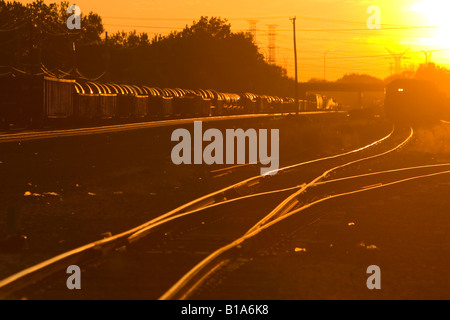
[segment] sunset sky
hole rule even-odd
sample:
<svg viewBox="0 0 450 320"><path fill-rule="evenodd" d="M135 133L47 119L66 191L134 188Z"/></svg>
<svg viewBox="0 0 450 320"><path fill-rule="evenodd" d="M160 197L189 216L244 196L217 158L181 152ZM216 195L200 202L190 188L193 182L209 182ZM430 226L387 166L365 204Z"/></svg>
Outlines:
<svg viewBox="0 0 450 320"><path fill-rule="evenodd" d="M422 51L432 51L431 61L450 68L450 20L447 16L450 11L450 0L312 0L308 1L292 0L130 0L77 0L75 3L85 12L93 11L101 15L106 30L111 33L121 30L129 31L135 29L140 32L167 34L172 30L181 30L186 24L190 24L201 16L217 16L228 19L234 31L249 31L249 20L258 20L256 40L262 53L267 57L268 35L268 24L276 25L276 63L281 66L287 68L290 76L294 75L294 61L292 23L289 18L293 16L297 16L297 41L299 81L305 81L311 78L324 78L324 57L326 57L326 80L335 80L350 72L366 73L381 78L389 76L394 69L394 59L386 49L394 53L402 53L409 49L402 62L403 69L412 69L425 61L425 55ZM367 27L367 20L371 14L367 13L367 8L372 5L379 6L381 14L381 30L372 30ZM33 1L21 1L27 3Z"/></svg>

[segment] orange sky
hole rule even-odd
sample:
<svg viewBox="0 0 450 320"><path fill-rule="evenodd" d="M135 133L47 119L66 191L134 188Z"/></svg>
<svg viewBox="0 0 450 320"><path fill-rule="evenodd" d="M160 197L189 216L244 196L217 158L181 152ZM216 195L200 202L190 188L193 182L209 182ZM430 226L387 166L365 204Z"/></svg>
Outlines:
<svg viewBox="0 0 450 320"><path fill-rule="evenodd" d="M94 11L102 16L105 27L108 32L135 30L152 34L159 33L163 34L180 29L202 15L226 17L231 24L233 31L249 31L249 19L257 20L257 42L265 57L268 53L268 24L276 24L276 63L288 69L289 76L293 76L294 63L291 16L297 16L297 40L299 81L305 81L313 77L324 78L324 56L326 56L326 80L335 80L350 72L366 73L382 78L389 76L394 67L394 59L388 54L386 47L396 54L410 49L401 63L404 69L413 68L426 60L422 50L435 50L430 57L432 61L450 67L450 50L444 50L450 48L450 20L446 16L450 11L450 0L311 0L307 1L293 0L102 0L78 0L74 2L84 12ZM368 13L367 8L372 5L377 5L381 11L381 30L370 30L367 26ZM413 27L429 27L427 28L409 28ZM46 3L56 2L45 0ZM32 1L21 1L27 3Z"/></svg>

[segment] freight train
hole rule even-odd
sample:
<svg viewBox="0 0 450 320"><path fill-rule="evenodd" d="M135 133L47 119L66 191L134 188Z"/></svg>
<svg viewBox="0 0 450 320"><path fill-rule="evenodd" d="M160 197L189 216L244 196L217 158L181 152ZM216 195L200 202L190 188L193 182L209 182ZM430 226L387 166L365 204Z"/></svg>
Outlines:
<svg viewBox="0 0 450 320"><path fill-rule="evenodd" d="M30 127L38 128L51 125L68 126L79 126L88 124L121 123L176 118L201 117L246 114L294 113L301 111L313 111L323 107L323 101L320 95L314 94L308 95L307 99L296 102L294 98L272 96L249 93L227 93L203 89L158 88L141 85L135 85L112 83L104 83L82 80L52 78L44 76L9 75L0 78L0 124L4 130L13 126L21 128Z"/></svg>

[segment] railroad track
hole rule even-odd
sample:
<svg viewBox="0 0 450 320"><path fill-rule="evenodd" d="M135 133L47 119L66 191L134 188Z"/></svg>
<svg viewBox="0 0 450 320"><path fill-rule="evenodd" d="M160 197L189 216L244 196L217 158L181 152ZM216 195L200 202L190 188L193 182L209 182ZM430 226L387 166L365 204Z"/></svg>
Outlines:
<svg viewBox="0 0 450 320"><path fill-rule="evenodd" d="M256 114L234 115L226 116L204 117L197 118L175 119L152 121L132 123L100 126L98 127L91 127L71 129L67 129L43 131L34 131L26 132L6 133L0 134L0 143L29 141L33 140L57 138L101 134L142 129L154 128L188 124L192 123L195 121L211 122L242 119L262 118L283 116L283 114L277 114ZM317 112L303 112L302 115L321 114L330 113L328 112L319 111Z"/></svg>
<svg viewBox="0 0 450 320"><path fill-rule="evenodd" d="M68 252L18 273L0 282L0 298L19 296L40 297L55 293L52 289L43 291L35 288L54 288L55 279L50 277L60 274L71 264L85 266L96 264L95 268L88 268L83 274L84 283L100 283L98 287L91 286L92 299L106 289L104 283L119 282L125 287L123 280L111 270L110 256L117 256L118 252L128 251L123 259L132 261L130 267L146 271L146 277L135 274L134 284L153 287L153 291L147 290L146 298L175 299L184 299L201 286L210 275L221 268L229 259L224 257L275 224L316 204L329 199L423 178L431 175L446 174L447 165L401 168L379 172L326 180L331 174L348 167L382 157L394 152L406 145L413 137L413 129L395 129L388 135L366 146L341 154L305 162L280 169L277 174L258 176L233 185L193 201L131 230ZM343 192L330 191L323 193L316 190L341 190L334 187L339 184L344 185L349 180L360 181L363 187ZM70 298L70 291L60 287L57 296ZM391 179L400 173L406 175L401 179ZM368 179L378 181L366 187ZM81 290L85 299L89 290ZM304 199L306 193L308 197L314 195L311 200ZM380 176L387 180L380 184ZM131 284L128 290L132 291L135 285ZM119 273L129 273L126 268ZM176 283L164 293L171 283ZM39 294L33 296L33 290ZM424 173L427 169L433 172Z"/></svg>
<svg viewBox="0 0 450 320"><path fill-rule="evenodd" d="M399 149L412 139L413 133L412 128L410 136L393 148L381 153L357 160L351 161L328 170L307 184L302 186L293 194L289 197L240 237L213 252L191 269L160 297L161 300L184 299L191 299L194 292L206 284L212 274L224 269L232 270L238 268L241 263L235 258L241 256L240 252L245 251L246 242L253 239L268 229L291 216L300 214L313 206L333 199L393 186L404 183L412 182L422 179L435 177L450 174L450 163L407 167L355 175L333 179L325 180L332 172L357 163L385 155ZM320 217L316 214L303 221L306 224ZM314 189L305 196L307 188ZM230 267L230 262L234 260L235 267ZM257 246L261 246L261 241L255 240ZM347 185L349 181L353 182L352 186Z"/></svg>

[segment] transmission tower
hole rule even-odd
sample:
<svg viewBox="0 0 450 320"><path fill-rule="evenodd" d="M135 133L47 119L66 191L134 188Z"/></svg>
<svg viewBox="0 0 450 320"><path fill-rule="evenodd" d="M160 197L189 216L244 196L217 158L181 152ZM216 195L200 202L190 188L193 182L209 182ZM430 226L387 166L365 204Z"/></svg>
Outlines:
<svg viewBox="0 0 450 320"><path fill-rule="evenodd" d="M267 25L269 29L268 38L268 63L271 64L275 64L276 60L275 54L276 48L276 34L275 29L277 26L278 25L269 24L271 25Z"/></svg>
<svg viewBox="0 0 450 320"><path fill-rule="evenodd" d="M259 21L260 20L248 20L249 24L249 33L252 35L253 41L256 45L256 40L257 30L256 26Z"/></svg>
<svg viewBox="0 0 450 320"><path fill-rule="evenodd" d="M425 64L429 64L431 61L431 56L433 52L434 51L421 51L424 53L425 57Z"/></svg>
<svg viewBox="0 0 450 320"><path fill-rule="evenodd" d="M393 52L386 48L385 48L392 56L394 60L394 70L395 74L400 74L402 71L402 59L408 59L404 57L406 53L410 50L410 48L405 51L405 52L397 54Z"/></svg>

